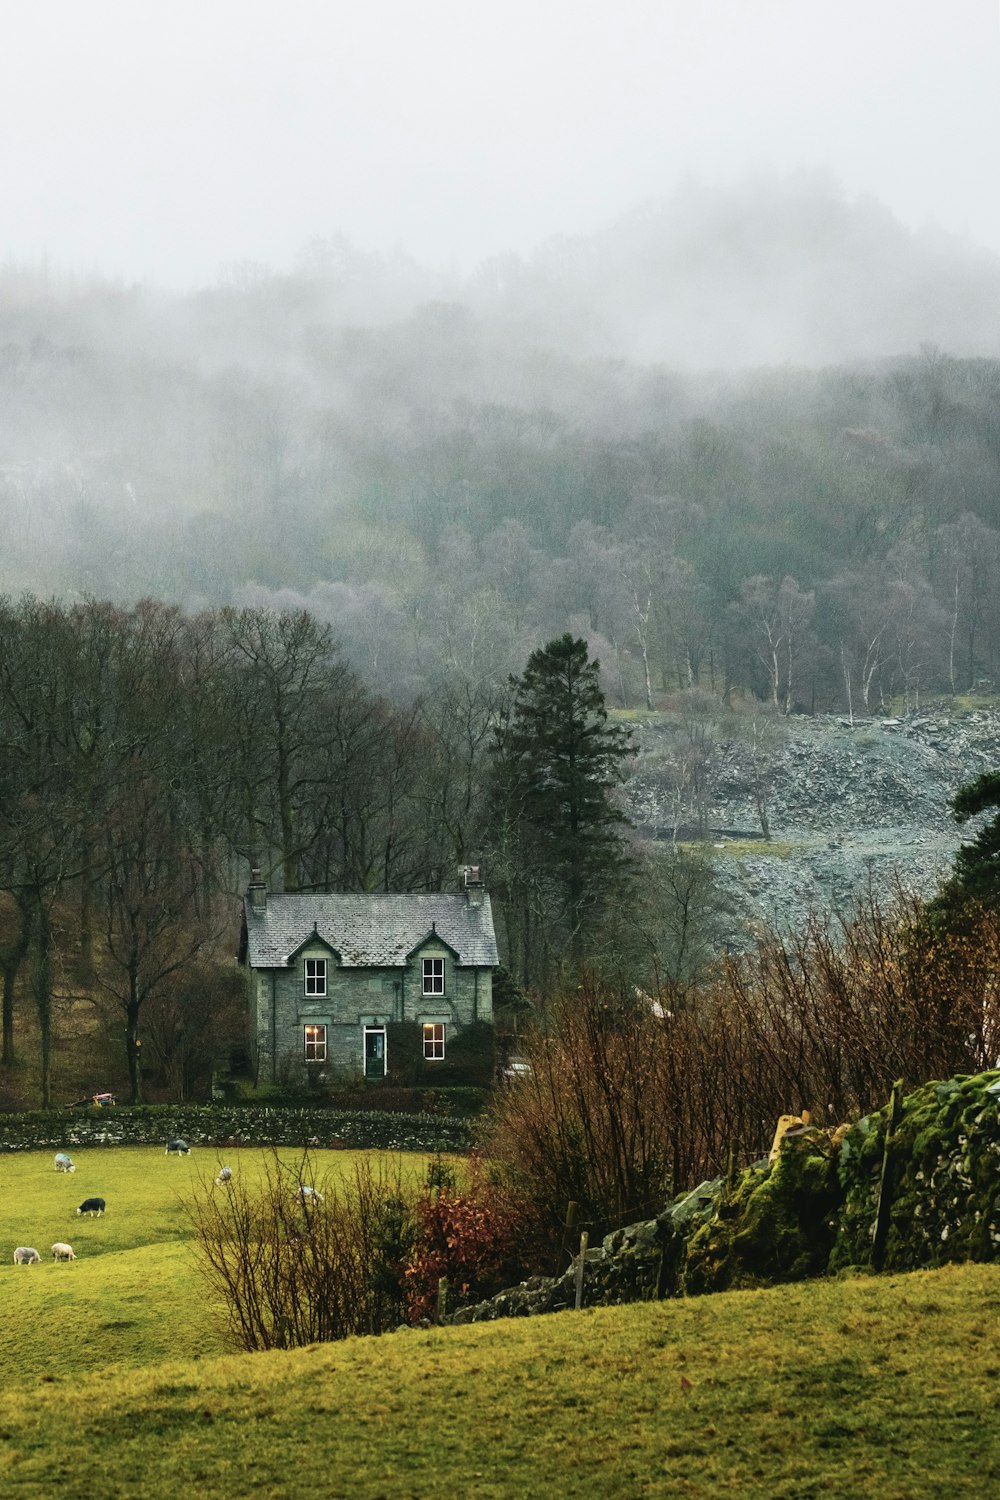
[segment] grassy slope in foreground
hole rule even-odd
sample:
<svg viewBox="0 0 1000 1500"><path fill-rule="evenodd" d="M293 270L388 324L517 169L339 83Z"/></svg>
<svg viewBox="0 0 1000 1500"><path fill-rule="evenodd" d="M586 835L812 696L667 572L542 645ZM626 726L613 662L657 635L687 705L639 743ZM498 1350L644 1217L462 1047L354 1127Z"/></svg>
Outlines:
<svg viewBox="0 0 1000 1500"><path fill-rule="evenodd" d="M200 1496L349 1497L538 1497L739 1496L743 1500L854 1500L872 1493L884 1500L997 1493L1000 1488L1000 1355L996 1341L1000 1275L996 1267L966 1266L882 1279L857 1278L393 1336L280 1354L241 1356L89 1378L85 1389L68 1379L0 1397L0 1493L13 1497Z"/></svg>

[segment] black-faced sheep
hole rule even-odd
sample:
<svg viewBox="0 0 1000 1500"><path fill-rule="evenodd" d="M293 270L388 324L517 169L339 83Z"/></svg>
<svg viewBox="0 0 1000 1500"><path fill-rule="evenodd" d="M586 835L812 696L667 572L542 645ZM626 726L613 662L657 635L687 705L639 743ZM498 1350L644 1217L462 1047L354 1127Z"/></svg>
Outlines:
<svg viewBox="0 0 1000 1500"><path fill-rule="evenodd" d="M100 1216L104 1214L106 1207L106 1203L104 1199L99 1197L92 1197L85 1200L77 1209L77 1215L83 1215Z"/></svg>
<svg viewBox="0 0 1000 1500"><path fill-rule="evenodd" d="M54 1163L56 1172L73 1173L76 1167L68 1154L61 1152L55 1154Z"/></svg>

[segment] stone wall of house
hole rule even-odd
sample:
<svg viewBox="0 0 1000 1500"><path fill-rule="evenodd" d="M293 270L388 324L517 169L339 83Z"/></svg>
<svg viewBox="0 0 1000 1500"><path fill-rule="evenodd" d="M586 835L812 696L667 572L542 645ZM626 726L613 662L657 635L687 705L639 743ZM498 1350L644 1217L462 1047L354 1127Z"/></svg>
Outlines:
<svg viewBox="0 0 1000 1500"><path fill-rule="evenodd" d="M310 1023L327 1026L327 1069L336 1072L363 1072L365 1027L380 1028L400 1021L445 1023L446 1038L476 1020L493 1022L491 971L461 967L444 945L430 940L416 952L406 969L341 968L323 943L306 945L289 969L251 971L251 995L259 1078L266 1080L305 1073L303 1028ZM423 996L421 959L439 956L445 960L445 995ZM306 997L304 975L306 958L327 959L327 996Z"/></svg>

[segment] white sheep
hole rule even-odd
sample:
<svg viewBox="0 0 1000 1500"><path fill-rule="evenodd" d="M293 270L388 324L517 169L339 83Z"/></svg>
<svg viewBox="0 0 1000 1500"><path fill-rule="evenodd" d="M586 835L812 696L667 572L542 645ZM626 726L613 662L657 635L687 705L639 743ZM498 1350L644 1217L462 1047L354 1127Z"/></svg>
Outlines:
<svg viewBox="0 0 1000 1500"><path fill-rule="evenodd" d="M75 1254L72 1248L69 1244L62 1242L56 1242L51 1247L51 1252L53 1261L70 1261L76 1259Z"/></svg>
<svg viewBox="0 0 1000 1500"><path fill-rule="evenodd" d="M41 1258L38 1251L34 1248L21 1246L15 1249L13 1255L13 1263L27 1265L40 1263Z"/></svg>
<svg viewBox="0 0 1000 1500"><path fill-rule="evenodd" d="M227 1165L222 1167L215 1179L216 1185L221 1185L228 1184L232 1178L232 1169Z"/></svg>
<svg viewBox="0 0 1000 1500"><path fill-rule="evenodd" d="M303 1204L312 1204L324 1202L324 1196L318 1190L311 1186L307 1185L302 1185L297 1189L297 1194Z"/></svg>
<svg viewBox="0 0 1000 1500"><path fill-rule="evenodd" d="M57 1152L54 1159L55 1169L58 1172L71 1173L75 1172L75 1166L72 1160L68 1154L61 1152Z"/></svg>

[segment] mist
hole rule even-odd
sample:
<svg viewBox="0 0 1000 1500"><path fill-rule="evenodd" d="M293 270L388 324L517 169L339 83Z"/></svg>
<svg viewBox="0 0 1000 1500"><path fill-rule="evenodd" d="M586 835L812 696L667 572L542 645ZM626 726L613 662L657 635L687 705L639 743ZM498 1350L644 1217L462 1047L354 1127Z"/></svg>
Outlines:
<svg viewBox="0 0 1000 1500"><path fill-rule="evenodd" d="M491 10L447 0L378 0L354 9L307 0L180 1L160 16L122 0L102 0L83 11L69 0L41 0L6 18L0 72L2 258L189 291L244 263L290 271L303 245L342 236L385 257L401 252L439 271L470 272L484 260L512 251L525 257L555 234L589 236L643 202L669 198L688 179L726 190L756 175L828 170L852 197L873 195L909 228L938 227L1000 251L1000 206L997 202L1000 25L995 4L958 0L947 11L892 1L705 0L695 8L674 0L548 0L544 7L513 0Z"/></svg>
<svg viewBox="0 0 1000 1500"><path fill-rule="evenodd" d="M510 5L491 15L440 0L419 9L380 0L357 14L312 3L180 4L162 19L111 0L88 12L46 0L8 26L0 99L6 139L0 311L0 592L133 602L147 595L195 611L233 604L308 609L333 629L352 665L403 701L452 676L499 681L540 641L568 628L586 635L605 663L608 690L623 707L659 691L711 678L761 688L744 628L765 580L784 599L811 596L810 702L836 705L844 693L844 599L857 629L872 589L908 608L907 649L886 676L957 680L956 537L977 536L982 570L999 526L1000 214L996 198L998 16L977 3L952 7L947 28L901 4L669 3ZM977 616L963 675L993 676L993 629Z"/></svg>

